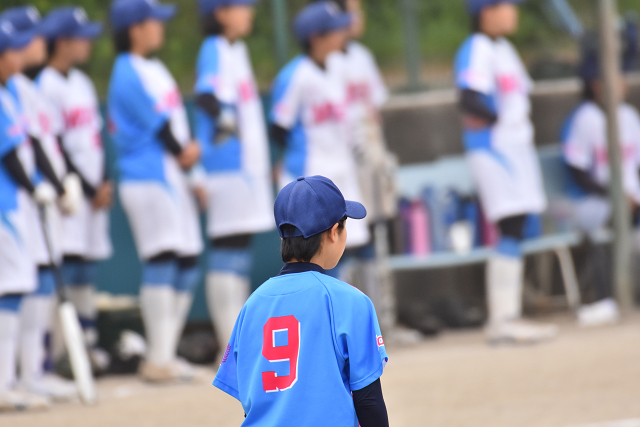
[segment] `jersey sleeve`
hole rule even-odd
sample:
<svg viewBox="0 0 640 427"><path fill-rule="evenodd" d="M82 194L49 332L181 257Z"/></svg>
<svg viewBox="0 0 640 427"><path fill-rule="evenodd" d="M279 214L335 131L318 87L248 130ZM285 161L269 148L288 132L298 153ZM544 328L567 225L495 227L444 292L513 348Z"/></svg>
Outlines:
<svg viewBox="0 0 640 427"><path fill-rule="evenodd" d="M360 390L377 380L382 374L388 358L374 306L371 301L366 295L354 290L360 294L347 298L340 296L331 299L334 306L335 335L339 354L349 363L345 363L346 374L349 379L351 390Z"/></svg>
<svg viewBox="0 0 640 427"><path fill-rule="evenodd" d="M150 95L145 89L140 78L131 65L130 63L122 64L116 79L114 79L110 94L111 107L119 109L123 113L122 117L125 117L140 128L146 129L159 130L164 123L169 119L168 113Z"/></svg>
<svg viewBox="0 0 640 427"><path fill-rule="evenodd" d="M479 92L485 94L489 94L495 91L495 79L493 65L494 58L491 42L486 36L480 35L473 35L466 40L456 54L455 63L455 79L457 87L461 90L467 89Z"/></svg>
<svg viewBox="0 0 640 427"><path fill-rule="evenodd" d="M24 135L21 128L9 117L0 108L0 159L9 153L24 140Z"/></svg>
<svg viewBox="0 0 640 427"><path fill-rule="evenodd" d="M245 309L243 308L237 320L228 344L226 348L220 365L213 383L214 386L240 401L238 378L238 367L237 363L238 359L238 337L240 326L244 317L244 313Z"/></svg>
<svg viewBox="0 0 640 427"><path fill-rule="evenodd" d="M595 120L589 120L588 110L582 109L578 109L567 121L562 138L562 144L563 156L566 163L579 169L588 170L592 165L594 153L593 141L594 130L592 125Z"/></svg>
<svg viewBox="0 0 640 427"><path fill-rule="evenodd" d="M196 73L195 94L216 94L219 89L220 79L219 54L218 49L213 39L207 39L203 44L200 50L196 66Z"/></svg>
<svg viewBox="0 0 640 427"><path fill-rule="evenodd" d="M371 99L374 106L379 109L387 100L389 96L388 91L374 57L372 53L365 47L363 47L366 60L366 64L369 71L371 92Z"/></svg>
<svg viewBox="0 0 640 427"><path fill-rule="evenodd" d="M291 63L284 68L276 78L272 88L272 106L270 114L270 122L286 129L291 129L296 123L301 105L299 84L296 71L298 68L295 63Z"/></svg>

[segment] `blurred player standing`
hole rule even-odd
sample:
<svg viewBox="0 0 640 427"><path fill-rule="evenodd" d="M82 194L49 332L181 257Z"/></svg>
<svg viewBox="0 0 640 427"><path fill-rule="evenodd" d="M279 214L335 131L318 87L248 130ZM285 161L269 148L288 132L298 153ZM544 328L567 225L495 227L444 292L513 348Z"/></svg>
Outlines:
<svg viewBox="0 0 640 427"><path fill-rule="evenodd" d="M101 134L103 124L99 110L99 102L93 83L87 75L76 67L87 62L90 58L92 42L101 32L101 24L89 21L83 8L68 6L51 10L47 16L48 47L50 55L47 65L37 77L37 83L41 91L56 109L60 132L59 145L65 159L67 170L79 176L84 196L79 208L75 214L64 217L62 222L63 240L63 271L67 296L77 309L95 369L104 369L109 362L105 351L96 348L98 339L96 325L97 312L94 300L97 262L111 257L112 249L109 235L108 210L111 204L112 186L108 180Z"/></svg>
<svg viewBox="0 0 640 427"><path fill-rule="evenodd" d="M197 261L203 246L197 208L186 174L198 160L200 155L199 145L191 139L186 112L177 84L163 63L149 56L164 44L164 23L175 15L175 6L142 0L116 0L112 5L110 15L115 34L114 39L118 54L112 72L108 95L110 130L117 148L120 177L119 190L121 201L131 227L139 256L143 261L143 273L140 300L148 345L146 359L140 370L141 378L151 381L166 381L193 377L193 371L188 365L176 358L177 344L192 303L193 291L199 277Z"/></svg>
<svg viewBox="0 0 640 427"><path fill-rule="evenodd" d="M268 141L262 106L247 48L241 38L250 34L252 28L254 0L199 0L199 7L204 31L207 37L201 47L196 68L196 100L198 107L196 119L196 135L202 147L202 164L206 170L207 210L207 235L211 240L206 287L208 304L220 344L224 346L230 337L235 320L250 292L249 278L252 264L251 243L253 235L273 228L272 208L273 202Z"/></svg>
<svg viewBox="0 0 640 427"><path fill-rule="evenodd" d="M283 163L279 172L279 186L283 186L300 176L320 174L334 181L349 199L361 199L356 168L349 145L346 111L347 94L345 77L327 69L327 60L330 54L341 50L345 45L352 20L351 14L341 12L333 1L324 1L311 4L303 9L295 19L294 31L304 52L283 68L276 78L272 89L271 132L276 142L285 148ZM359 221L347 225L349 233L347 248L361 247L369 242L370 235L366 223Z"/></svg>
<svg viewBox="0 0 640 427"><path fill-rule="evenodd" d="M9 9L0 16L0 20L8 19L18 31L32 31L35 35L31 42L22 52L22 63L24 72L13 75L10 80L11 87L15 88L19 103L26 118L26 130L33 148L37 169L35 183L44 179L53 185L59 197L59 205L66 213L71 213L79 206L81 189L77 177L72 175L65 177L66 170L63 157L58 147L57 135L52 126L54 119L54 110L42 95L29 75L35 78L35 73L30 68L40 69L46 59L46 24L40 20L40 14L32 5ZM69 399L77 395L76 387L72 383L52 375L44 375L44 362L45 356L44 345L45 335L51 326L51 317L55 293L55 279L51 264L52 258L57 265L62 261L60 210L53 206L46 209L45 220L54 253L50 255L42 229L38 206L32 201L28 206L31 216L29 223L32 228L29 244L33 259L38 264L38 287L34 293L25 296L22 300L20 326L20 381L25 388L32 392L59 400Z"/></svg>
<svg viewBox="0 0 640 427"><path fill-rule="evenodd" d="M29 45L34 35L30 32L18 32L10 21L4 19L0 24L0 410L8 410L47 406L48 400L29 393L16 391L16 358L19 335L19 319L20 305L23 295L35 291L37 287L37 270L28 244L31 231L36 224L28 224L31 217L27 206L29 194L41 206L53 204L57 196L51 184L43 181L34 187L31 178L35 171L35 158L24 127L25 120L16 95L15 87L10 83L10 78L22 69L22 51Z"/></svg>
<svg viewBox="0 0 640 427"><path fill-rule="evenodd" d="M349 29L349 40L341 52L337 52L331 55L328 62L331 72L342 74L346 80L347 88L346 114L348 126L349 144L354 155L363 201L368 213L366 222L371 225L390 219L396 214L397 202L393 181L395 159L387 150L382 131L380 113L380 109L388 98L388 92L371 51L356 39L363 37L365 22L360 0L334 0L341 10L352 14L352 23ZM380 313L380 282L375 260L375 252L373 242L356 250L354 255L362 261L361 267L363 288Z"/></svg>
<svg viewBox="0 0 640 427"><path fill-rule="evenodd" d="M325 270L334 268L343 255L348 237L345 222L348 218L363 219L367 210L358 202L346 201L334 183L322 176L301 177L284 187L275 200L274 214L281 240L281 255L285 264L279 275L262 284L249 298L240 313L224 357L213 384L240 401L247 417L242 426L279 426L388 427L389 423L380 380L388 358L373 304L367 296L353 287L325 274Z"/></svg>
<svg viewBox="0 0 640 427"><path fill-rule="evenodd" d="M516 31L518 22L517 0L468 0L467 5L473 21L473 33L461 46L455 59L455 78L459 91L464 123L463 139L471 168L485 213L490 221L497 223L501 235L496 252L486 265L486 280L489 316L487 332L490 341L532 342L550 338L557 334L556 328L549 325L537 325L522 321L523 255L520 247L526 215L540 213L546 208L546 197L542 186L541 173L534 146L534 130L529 117L530 109L529 93L532 87L532 82L516 50L505 37Z"/></svg>
<svg viewBox="0 0 640 427"><path fill-rule="evenodd" d="M590 237L607 226L611 213L611 209L608 197L609 172L606 115L603 107L604 101L604 85L600 76L597 44L593 43L584 50L580 73L583 83L583 101L574 111L567 120L562 137L563 156L573 179L568 193L574 204L574 213L576 225ZM614 323L619 320L619 311L613 293L610 253L604 245L590 243L588 264L592 272L592 280L595 297L595 303L583 306L578 312L578 322L586 327ZM618 110L619 130L622 157L623 185L632 215L633 223L636 228L640 227L640 117L637 110L629 103L622 103ZM626 45L623 69L628 70L633 64L636 54L637 40L624 40ZM626 97L627 88L625 80L621 79L621 100ZM587 40L596 40L595 35Z"/></svg>

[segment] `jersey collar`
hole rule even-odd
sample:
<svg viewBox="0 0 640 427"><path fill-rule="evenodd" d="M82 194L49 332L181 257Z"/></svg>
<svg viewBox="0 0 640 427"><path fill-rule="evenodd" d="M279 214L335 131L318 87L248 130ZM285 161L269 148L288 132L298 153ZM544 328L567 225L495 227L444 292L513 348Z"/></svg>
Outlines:
<svg viewBox="0 0 640 427"><path fill-rule="evenodd" d="M324 269L318 265L313 263L301 262L295 262L293 263L286 263L280 271L279 276L288 274L292 274L305 272L310 271L315 271L324 274L326 274Z"/></svg>

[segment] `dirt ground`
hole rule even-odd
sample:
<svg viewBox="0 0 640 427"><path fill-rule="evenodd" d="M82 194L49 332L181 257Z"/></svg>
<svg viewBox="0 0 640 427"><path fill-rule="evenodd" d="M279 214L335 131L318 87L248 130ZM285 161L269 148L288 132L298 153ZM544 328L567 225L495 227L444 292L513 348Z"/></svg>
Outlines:
<svg viewBox="0 0 640 427"><path fill-rule="evenodd" d="M561 326L561 336L553 342L527 347L488 347L480 331L447 332L439 337L410 347L388 349L390 360L382 379L391 425L395 427L421 426L598 427L640 427L640 313L634 313L617 326L586 330L576 327L568 315L550 318ZM214 374L211 370L199 384L156 387L141 384L132 377L109 378L99 381L100 403L93 407L85 407L77 403L59 405L46 412L0 415L0 427L70 427L83 426L98 427L239 426L243 420L241 407L237 401L209 385Z"/></svg>

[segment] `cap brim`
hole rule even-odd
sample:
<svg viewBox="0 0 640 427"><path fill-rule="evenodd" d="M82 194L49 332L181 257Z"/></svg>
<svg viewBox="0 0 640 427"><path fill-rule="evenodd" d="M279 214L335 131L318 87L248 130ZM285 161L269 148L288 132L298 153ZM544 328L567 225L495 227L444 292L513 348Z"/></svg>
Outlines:
<svg viewBox="0 0 640 427"><path fill-rule="evenodd" d="M93 39L99 36L102 31L102 23L92 22L84 25L77 30L74 35L76 37L88 39Z"/></svg>
<svg viewBox="0 0 640 427"><path fill-rule="evenodd" d="M330 26L327 30L331 31L332 30L336 30L348 28L351 24L353 20L352 14L348 13L342 13L334 17Z"/></svg>
<svg viewBox="0 0 640 427"><path fill-rule="evenodd" d="M352 201L345 201L346 205L346 216L353 219L364 219L367 213L365 207L361 203Z"/></svg>
<svg viewBox="0 0 640 427"><path fill-rule="evenodd" d="M12 36L12 40L8 45L6 49L17 50L21 49L25 47L31 42L35 35L34 31L25 31L21 32L17 32Z"/></svg>
<svg viewBox="0 0 640 427"><path fill-rule="evenodd" d="M159 19L157 20L165 21L169 20L175 16L177 7L173 4L167 4L165 5L158 5L154 7L149 18Z"/></svg>

